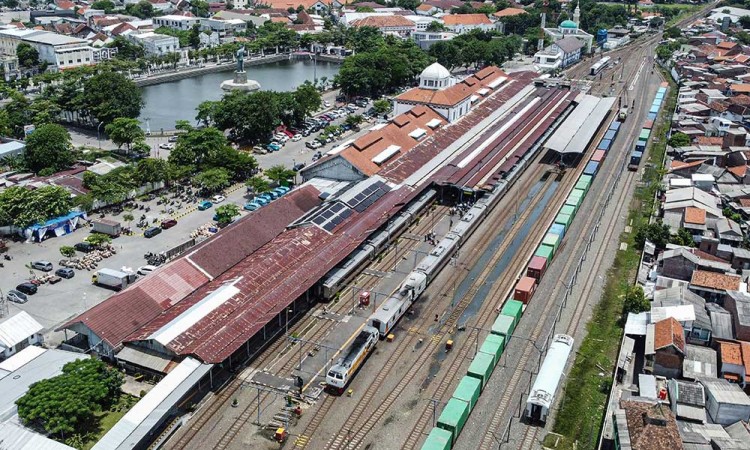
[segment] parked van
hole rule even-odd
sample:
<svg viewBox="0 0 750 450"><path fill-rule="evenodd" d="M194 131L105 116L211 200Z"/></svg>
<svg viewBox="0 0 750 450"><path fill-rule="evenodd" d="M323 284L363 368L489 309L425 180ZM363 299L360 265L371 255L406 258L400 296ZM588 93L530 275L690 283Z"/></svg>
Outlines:
<svg viewBox="0 0 750 450"><path fill-rule="evenodd" d="M144 233L144 237L149 238L151 238L161 233L163 228L159 227L154 227L147 229Z"/></svg>

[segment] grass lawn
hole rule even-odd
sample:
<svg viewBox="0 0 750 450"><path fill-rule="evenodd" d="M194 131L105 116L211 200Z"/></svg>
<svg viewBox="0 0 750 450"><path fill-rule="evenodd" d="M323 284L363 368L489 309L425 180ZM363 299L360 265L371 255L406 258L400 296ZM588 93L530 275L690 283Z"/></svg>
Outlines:
<svg viewBox="0 0 750 450"><path fill-rule="evenodd" d="M601 431L617 355L623 332L623 303L625 291L635 278L640 258L640 250L635 247L633 240L636 229L648 224L654 205L654 198L660 184L666 141L666 134L670 126L669 121L676 102L677 87L672 84L659 118L649 150L649 155L641 185L637 188L630 207L628 223L632 226L632 231L619 236L619 241L629 244L627 250L618 251L613 265L609 271L601 300L594 309L592 318L587 325L587 334L577 354L573 367L568 375L560 409L555 420L553 431L563 436L548 435L545 439L545 444L551 447L557 442L556 448L565 450L575 448L579 450L595 448Z"/></svg>
<svg viewBox="0 0 750 450"><path fill-rule="evenodd" d="M114 405L108 410L96 414L97 421L93 426L86 434L79 437L77 436L67 440L66 444L82 450L89 450L127 413L138 400L137 398L126 394L122 394L118 403Z"/></svg>

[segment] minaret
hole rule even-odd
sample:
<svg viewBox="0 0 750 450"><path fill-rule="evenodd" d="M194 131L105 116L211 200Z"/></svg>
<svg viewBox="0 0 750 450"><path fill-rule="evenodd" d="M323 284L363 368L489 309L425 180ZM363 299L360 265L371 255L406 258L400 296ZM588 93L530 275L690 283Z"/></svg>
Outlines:
<svg viewBox="0 0 750 450"><path fill-rule="evenodd" d="M573 18L573 23L574 21L579 28L580 28L580 0L579 2L578 0L577 5L574 11Z"/></svg>

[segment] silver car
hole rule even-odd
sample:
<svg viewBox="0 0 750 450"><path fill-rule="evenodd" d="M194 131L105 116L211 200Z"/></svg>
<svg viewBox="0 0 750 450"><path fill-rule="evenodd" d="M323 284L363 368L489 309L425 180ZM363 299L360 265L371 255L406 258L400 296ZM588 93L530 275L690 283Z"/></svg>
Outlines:
<svg viewBox="0 0 750 450"><path fill-rule="evenodd" d="M45 272L49 272L53 270L53 266L51 262L43 260L39 260L41 261L35 261L31 263L31 267L34 269L40 270Z"/></svg>
<svg viewBox="0 0 750 450"><path fill-rule="evenodd" d="M27 303L28 299L26 295L16 290L9 290L7 294L7 299L12 302L22 304Z"/></svg>

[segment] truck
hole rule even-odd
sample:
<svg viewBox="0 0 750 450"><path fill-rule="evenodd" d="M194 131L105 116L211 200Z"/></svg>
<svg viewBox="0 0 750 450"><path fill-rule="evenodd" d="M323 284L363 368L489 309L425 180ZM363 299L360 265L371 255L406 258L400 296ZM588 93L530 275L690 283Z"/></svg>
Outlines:
<svg viewBox="0 0 750 450"><path fill-rule="evenodd" d="M137 274L129 273L105 268L99 270L92 275L92 284L94 284L119 291L125 288L135 282L137 278Z"/></svg>
<svg viewBox="0 0 750 450"><path fill-rule="evenodd" d="M618 116L620 121L625 121L627 117L628 113L628 107L626 106L624 107L622 107L619 112L619 116Z"/></svg>
<svg viewBox="0 0 750 450"><path fill-rule="evenodd" d="M121 231L121 224L118 222L106 219L98 219L92 221L93 228L92 231L105 234L111 236L116 237L120 235Z"/></svg>

